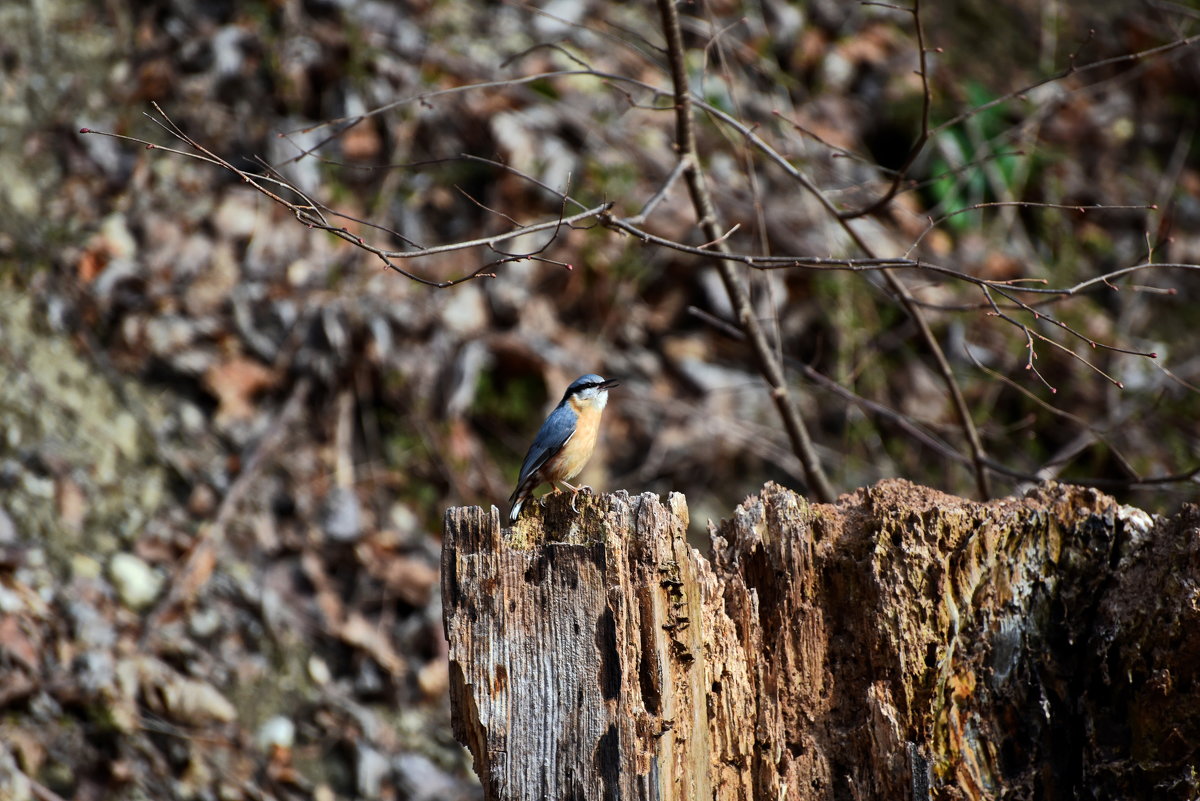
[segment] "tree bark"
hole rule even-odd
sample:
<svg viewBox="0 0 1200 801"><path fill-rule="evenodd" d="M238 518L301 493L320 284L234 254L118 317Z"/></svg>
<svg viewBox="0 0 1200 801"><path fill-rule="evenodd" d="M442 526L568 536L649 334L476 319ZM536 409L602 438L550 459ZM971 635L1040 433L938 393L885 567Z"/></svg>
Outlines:
<svg viewBox="0 0 1200 801"><path fill-rule="evenodd" d="M538 504L512 529L502 529L496 509L460 508L447 511L443 559L443 593L455 734L470 749L487 799L777 799L1195 798L1200 791L1200 508L1187 507L1173 518L1155 519L1089 489L1049 485L1020 498L979 504L899 481L888 481L821 506L771 483L711 531L708 559L687 544L688 514L683 496L580 495L574 512L563 495Z"/></svg>

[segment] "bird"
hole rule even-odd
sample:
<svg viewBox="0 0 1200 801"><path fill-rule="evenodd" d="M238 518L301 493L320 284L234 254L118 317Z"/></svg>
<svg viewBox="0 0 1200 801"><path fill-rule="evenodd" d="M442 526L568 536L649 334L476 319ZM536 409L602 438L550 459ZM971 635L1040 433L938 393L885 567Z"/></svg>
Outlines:
<svg viewBox="0 0 1200 801"><path fill-rule="evenodd" d="M619 381L588 373L575 380L567 389L561 401L547 417L536 435L522 464L516 488L510 497L509 521L515 524L524 503L541 484L550 483L556 492L561 491L558 484L562 484L576 494L579 489L567 483L580 473L592 454L596 441L602 412L606 404L609 389L619 386Z"/></svg>

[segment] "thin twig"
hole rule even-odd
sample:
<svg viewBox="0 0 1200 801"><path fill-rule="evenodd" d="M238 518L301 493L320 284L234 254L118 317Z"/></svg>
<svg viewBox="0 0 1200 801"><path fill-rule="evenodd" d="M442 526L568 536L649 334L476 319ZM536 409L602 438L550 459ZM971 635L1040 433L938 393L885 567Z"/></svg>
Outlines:
<svg viewBox="0 0 1200 801"><path fill-rule="evenodd" d="M994 289L1010 300L1013 309L1024 310L1061 328L1091 345L1116 352L1153 358L1155 354L1098 342L1056 319L1037 310L1035 305L1018 300L1008 293L1019 292L1068 296L1098 283L1110 284L1109 280L1137 270L1158 266L1188 269L1200 269L1199 265L1149 263L1119 269L1069 288L1027 287L1025 283L1046 283L1043 278L985 279L929 262L907 258L883 259L874 257L857 259L759 255L733 253L726 248L721 251L723 259L741 262L758 269L800 268L860 272L886 271L890 268L918 270L937 273L975 285L982 290ZM711 255L710 245L692 246L652 234L631 223L634 218L614 218L607 212L597 216L598 221L605 226L631 234L643 241L699 256ZM1070 205L1016 201L977 204L977 208L1023 206L1058 208L1068 210L1143 209L1147 206ZM488 163L532 181L560 197L564 203L570 200L568 196L541 183L512 166L477 157L471 159ZM1007 315L995 315L1028 335L1043 339L1057 347L1062 347ZM965 306L959 310L1001 309L989 296L983 304ZM1117 382L1093 364L1067 349L1062 349L1110 381ZM672 173L672 177L683 172L686 162L681 160ZM909 292L908 296L914 308L926 307Z"/></svg>
<svg viewBox="0 0 1200 801"><path fill-rule="evenodd" d="M612 205L589 208L574 198L503 162L470 154L462 154L457 157L390 166L416 167L459 160L479 162L509 172L555 196L559 201L581 209L579 214L516 228L508 232L466 242L425 248L389 228L334 210L307 197L296 187L278 175L256 175L252 177L296 194L306 203L297 205L282 199L282 204L294 212L306 225L327 231L358 247L392 258L409 259L475 246L486 246L496 251L496 243L525 234L566 225L574 225L593 216L604 225L634 236L644 242L699 256L711 255L702 248L655 235L637 226L661 200L665 193L683 172L686 163L678 162L665 182L637 216L616 219L606 210ZM1098 284L1107 284L1128 274L1152 268L1200 270L1200 265L1184 263L1142 263L1117 269L1067 287L1016 287L1013 280L983 279L933 262L905 257L880 258L822 257L795 255L769 255L725 252L723 258L741 262L756 269L786 269L795 268L857 272L873 272L886 268L911 269L935 273L980 286L1000 287L1009 286L1016 291L1054 296L1042 304L1075 295ZM344 228L334 226L326 220L334 217L374 228L412 245L412 250L402 251L377 249ZM128 141L156 150L193 159L224 168L224 160L165 146L134 137L83 128L82 132ZM988 307L985 302L948 307L917 303L945 310L969 311ZM433 281L414 277L423 283L434 286L449 286L457 281ZM1114 207L1098 205L1085 208L1105 209ZM271 198L282 198L276 193L268 193ZM1015 279L1044 282L1046 279ZM1037 205L1018 201L1016 205ZM309 214L320 215L317 222ZM504 254L511 259L520 254ZM1067 209L1081 207L1066 205Z"/></svg>
<svg viewBox="0 0 1200 801"><path fill-rule="evenodd" d="M901 189L901 185L931 137L930 128L930 117L932 101L924 33L920 10L920 0L914 0L912 9L904 9L898 6L884 6L895 9L907 11L913 15L917 44L919 67L917 73L920 77L922 88L922 108L920 130L902 164L895 172L889 186L881 197L861 209L841 212L839 215L844 221L872 214L886 206Z"/></svg>
<svg viewBox="0 0 1200 801"><path fill-rule="evenodd" d="M771 396L782 418L794 451L804 467L809 490L822 502L831 502L836 495L818 459L810 436L787 386L782 370L753 311L749 298L730 260L717 258L717 267L732 304L740 326L750 341L761 371L771 388ZM716 243L713 250L723 254L728 248L721 235L711 197L699 166L692 112L692 98L686 69L684 48L677 9L673 0L657 0L667 44L667 52L674 89L678 155L702 232L708 241Z"/></svg>
<svg viewBox="0 0 1200 801"><path fill-rule="evenodd" d="M447 288L476 278L495 275L486 271L499 264L533 258L547 246L526 254L504 254L496 246L501 242L531 233L552 229L556 238L561 228L589 219L593 219L609 210L613 204L608 202L566 217L561 215L555 219L527 225L519 225L503 233L443 245L405 250L386 249L373 244L344 227L333 224L328 217L345 215L326 215L321 205L309 198L295 185L274 176L246 172L209 150L185 133L158 105L153 105L161 119L149 117L154 123L197 152L189 152L165 147L131 137L83 128L80 133L96 134L140 143L148 147L200 160L223 168L235 174L257 191L292 212L299 221L311 229L323 230L379 258L386 267L416 282L436 288ZM485 247L502 254L502 258L483 265L468 274L449 280L432 280L400 267L396 260L411 260L478 247ZM293 193L304 202L296 204L265 184Z"/></svg>
<svg viewBox="0 0 1200 801"><path fill-rule="evenodd" d="M1105 205L1101 204L1069 204L1029 201L989 201L971 204L955 210L936 218L930 218L925 229L912 243L906 251L906 255L912 254L928 234L941 224L959 215L992 208L1044 208L1085 213L1089 210L1133 210L1144 211L1158 209L1156 204Z"/></svg>
<svg viewBox="0 0 1200 801"><path fill-rule="evenodd" d="M969 466L973 458L956 450L931 433L926 431L908 415L859 395L835 380L796 360L789 360L789 366L799 370L812 381L865 411L893 422L907 435L946 458ZM1196 482L1200 477L1200 464L1187 470L1161 476L1141 477L1134 474L1128 480L1093 477L1072 478L1071 483L1105 489L1148 489L1173 483ZM1111 448L1111 443L1084 420L1070 413L1053 406L1002 374L982 365L968 349L967 355L977 367L1014 389L1049 412L1069 420L1092 434L1100 442ZM744 341L745 335L737 326L697 307L689 307L688 312L734 339ZM984 463L988 469L1007 478L1018 481L1039 482L1045 480L1036 473L1021 470L987 458Z"/></svg>
<svg viewBox="0 0 1200 801"><path fill-rule="evenodd" d="M230 170L267 196L291 209L300 221L311 227L320 228L376 255L390 268L412 279L431 286L448 286L485 275L485 270L496 265L527 258L562 264L536 255L546 248L528 254L506 253L497 247L498 243L518 235L552 227L556 235L563 225L573 225L599 209L583 210L579 216L563 217L533 226L518 226L516 230L494 237L430 248L396 251L375 247L344 228L334 226L328 221L335 213L308 198L295 187L274 177L254 175L241 170L207 150L188 137L156 106L166 123L154 121L201 153L184 153ZM1166 266L1199 269L1196 265L1135 265L1083 282L1068 290L1018 286L1007 283L974 278L958 271L924 262L905 260L855 259L820 259L733 254L722 246L723 262L739 261L760 269L796 266L812 269L882 270L890 287L916 322L920 331L936 361L953 400L956 412L972 446L981 494L986 494L986 475L982 470L982 447L964 400L937 341L921 316L922 305L888 268L897 267L937 272L976 284L979 288L1008 286L1009 292L1001 293L1017 307L1031 312L1038 305L1053 302L1099 283L1111 285L1111 280L1136 270ZM407 259L473 246L487 247L503 257L463 277L449 281L433 281L401 269L392 259ZM750 145L758 149L818 198L831 214L838 213L817 187L757 135L754 128L688 94L687 102L731 126L740 133ZM410 98L408 102L425 102L439 95L492 86L515 86L535 80L570 75L589 75L616 84L621 83L642 88L654 97L666 95L662 89L628 77L584 69L580 70L563 70L428 93ZM638 236L644 241L650 241L683 251L706 255L703 249L651 236L637 228L640 216L626 221L614 220L605 210L592 215L602 223ZM1072 65L1071 72L1093 69L1102 65L1162 54L1190 44L1199 37L1191 37L1134 54L1103 60L1080 68ZM921 61L921 76L928 99L929 85L919 5L912 9L917 26ZM681 158L663 188L662 193L685 171L700 171L691 160ZM1048 298L1035 304L1015 301L1010 292L1042 293ZM303 204L292 203L258 181L293 192L303 200ZM843 228L869 254L856 232L843 222ZM929 131L927 115L922 124L922 134L934 135L945 126ZM1045 319L1082 338L1087 338L1051 317ZM582 204L563 193L554 192L565 201L582 208ZM644 212L648 215L661 198L661 194L653 197ZM331 121L332 124L356 121L364 117ZM679 92L677 83L675 111L679 113ZM987 107L986 105L968 112L962 119ZM399 103L368 112L373 115ZM1110 346L1104 346L1122 352L1141 353ZM1022 327L1019 322L1005 317L1006 322ZM161 148L170 152L183 153L169 148ZM553 192L542 183L534 181L540 186Z"/></svg>
<svg viewBox="0 0 1200 801"><path fill-rule="evenodd" d="M1101 59L1078 67L1073 63L1059 72L1002 95L968 110L939 124L929 132L932 137L968 119L996 106L1021 97L1042 86L1060 81L1067 77L1080 74L1116 64L1137 62L1150 57L1162 55L1200 42L1200 35L1194 35L1139 51Z"/></svg>
<svg viewBox="0 0 1200 801"><path fill-rule="evenodd" d="M971 458L959 452L939 438L923 428L910 416L857 394L842 384L808 365L793 359L788 359L788 366L800 370L807 378L843 400L850 402L866 412L891 421L912 439L924 445L943 457L969 466ZM687 312L738 341L745 341L745 334L734 325L698 307L689 306Z"/></svg>
<svg viewBox="0 0 1200 801"><path fill-rule="evenodd" d="M656 193L645 203L637 215L624 219L632 225L639 225L643 223L669 192L683 172L686 165L683 160L678 160L665 181Z"/></svg>
<svg viewBox="0 0 1200 801"><path fill-rule="evenodd" d="M951 398L953 407L966 436L972 452L977 491L983 499L991 496L985 462L986 456L981 439L963 395L940 344L911 293L899 278L890 269L882 269L882 274L888 286L915 324L927 349L934 359L939 374ZM832 218L838 221L843 230L861 251L870 258L875 258L875 254L862 237L852 226L849 219L843 218L831 201L808 177L797 169L745 124L711 105L698 103L707 113L734 127L756 147L773 161L815 198ZM664 0L659 0L661 7Z"/></svg>

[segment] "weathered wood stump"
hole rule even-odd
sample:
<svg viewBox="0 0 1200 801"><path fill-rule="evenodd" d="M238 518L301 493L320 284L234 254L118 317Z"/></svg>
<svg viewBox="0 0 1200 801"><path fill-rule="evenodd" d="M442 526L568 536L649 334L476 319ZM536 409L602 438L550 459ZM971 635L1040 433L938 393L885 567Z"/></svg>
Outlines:
<svg viewBox="0 0 1200 801"><path fill-rule="evenodd" d="M470 748L487 799L721 799L1196 798L1200 784L1200 508L1158 521L1092 490L1050 485L1021 498L977 504L895 480L846 496L835 506L811 505L789 490L770 484L712 531L708 559L687 544L688 511L682 496L581 495L573 512L566 497L553 497L510 529L502 529L496 509L452 508L446 515L442 581L455 733Z"/></svg>

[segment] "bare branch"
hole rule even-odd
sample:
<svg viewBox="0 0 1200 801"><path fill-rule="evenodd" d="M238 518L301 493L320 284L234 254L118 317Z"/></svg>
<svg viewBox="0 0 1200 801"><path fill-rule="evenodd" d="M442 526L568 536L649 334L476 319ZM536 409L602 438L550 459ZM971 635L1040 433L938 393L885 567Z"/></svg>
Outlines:
<svg viewBox="0 0 1200 801"><path fill-rule="evenodd" d="M1135 52L1098 60L1082 66L1076 66L1073 62L1066 68L1052 75L997 97L947 120L938 125L930 131L930 136L935 136L971 117L1014 99L1020 98L1037 88L1057 82L1072 75L1080 74L1116 64L1133 63L1152 57L1166 54L1192 45L1200 41L1200 34L1188 37L1181 38L1165 44Z"/></svg>
<svg viewBox="0 0 1200 801"><path fill-rule="evenodd" d="M941 347L908 289L890 270L885 269L881 271L888 286L917 326L922 339L936 363L938 372L951 398L954 409L970 445L974 461L976 486L981 498L991 497L984 461L985 451L964 397ZM816 198L828 214L838 222L857 247L871 259L877 256L850 224L850 220L843 218L830 200L811 180L792 165L750 128L730 115L710 105L698 103L695 104L711 115L732 126Z"/></svg>
<svg viewBox="0 0 1200 801"><path fill-rule="evenodd" d="M748 295L740 283L731 260L718 258L717 266L741 327L751 344L761 371L771 388L771 396L781 416L795 452L803 465L810 491L821 501L830 502L836 496L825 474L795 402L789 393L782 369L752 309ZM710 194L698 164L692 112L692 97L688 84L684 50L677 9L673 0L657 0L663 24L672 79L675 89L676 137L679 157L701 230L719 254L728 249L721 236Z"/></svg>
<svg viewBox="0 0 1200 801"><path fill-rule="evenodd" d="M266 197L290 210L305 226L324 230L379 258L386 267L423 284L440 288L487 275L496 266L526 259L571 268L545 255L564 229L593 222L657 246L704 258L719 256L718 267L746 338L752 346L814 493L820 496L821 468L793 399L787 396L784 368L791 366L781 353L773 353L752 309L743 274L734 271L737 262L758 270L792 269L882 272L884 281L913 320L936 363L970 448L970 457L958 453L955 461L973 464L979 495L989 495L987 469L1012 477L1012 470L997 468L987 456L946 357L923 316L925 308L967 311L985 309L1022 332L1028 352L1026 367L1054 391L1034 365L1041 342L1064 351L1116 385L1121 384L1084 356L1038 331L1065 338L1037 322L1042 321L1099 349L1153 358L1155 354L1097 342L1040 309L1102 286L1116 291L1118 281L1148 268L1200 270L1200 265L1153 262L1153 248L1148 246L1146 262L1123 267L1067 287L1050 287L1044 279L986 280L950 266L909 258L929 230L958 215L994 207L1041 207L1082 211L1086 208L1154 208L1139 206L1081 206L1013 201L975 204L934 219L903 257L877 258L847 220L884 207L896 195L913 187L906 174L927 142L948 127L1029 90L1077 73L1177 52L1200 39L1194 36L1145 50L1076 67L1077 53L1069 56L1070 68L931 128L931 82L919 0L911 8L875 3L914 15L923 99L921 125L905 163L899 170L882 172L891 176L891 186L867 208L856 211L838 210L818 186L762 137L757 123L743 121L740 111L726 112L704 102L689 90L677 11L659 0L668 42L666 53L674 90L594 69L559 45L549 45L580 67L468 85L414 95L355 116L328 121L302 130L336 129L326 139L285 162L314 156L324 144L367 118L409 103L424 103L466 91L516 87L537 81L583 76L600 79L636 107L675 112L679 160L634 217L616 216L611 202L592 206L503 162L467 154L457 157L508 171L556 198L561 206L555 218L526 225L470 196L468 201L512 224L504 232L463 242L425 247L383 226L334 211L306 194L263 161L263 175L243 170L195 142L156 106L155 124L192 150L177 149L114 134L103 134L197 160L228 170ZM738 225L722 233L697 155L693 109L702 109L725 135L728 129L740 136L746 151L755 151L816 197L866 257L853 258L771 255L760 213L759 238L744 254L733 251L747 236L733 237ZM690 244L649 233L642 226L656 211L682 175L687 183L703 237L701 245ZM437 282L401 268L397 263L469 248L484 248L499 257L462 277ZM932 281L959 281L974 287L984 299L978 304L957 306L929 304L918 299L896 271L901 269L930 274ZM501 247L515 237L549 231L546 242L530 252L514 252ZM391 248L366 241L344 225L368 227L392 237ZM725 28L709 41L724 69ZM757 163L746 156L745 167L758 204ZM1183 164L1187 137L1180 136L1172 163ZM1173 289L1123 284L1133 291L1172 293ZM961 171L993 158L996 154L955 170ZM836 155L862 159L848 150ZM670 106L658 105L667 96L674 100ZM652 64L656 59L637 49ZM413 165L384 165L370 169Z"/></svg>
<svg viewBox="0 0 1200 801"><path fill-rule="evenodd" d="M927 52L922 21L920 14L920 0L913 0L914 4L911 9L879 3L874 4L898 10L905 10L912 14L914 21L919 63L918 74L921 80L922 90L922 108L920 130L899 169L895 171L892 181L881 197L859 210L841 212L840 217L847 220L872 214L886 206L900 190L902 182L930 139L930 117L932 96L928 73Z"/></svg>
<svg viewBox="0 0 1200 801"><path fill-rule="evenodd" d="M1093 204L1088 205L1025 201L991 201L972 204L929 220L926 228L906 250L906 255L912 254L929 233L945 222L960 215L991 208L1045 208L1079 212L1081 215L1088 210L1156 210L1157 204L1115 205Z"/></svg>
<svg viewBox="0 0 1200 801"><path fill-rule="evenodd" d="M291 211L297 219L311 229L323 230L379 258L386 267L418 283L437 288L445 288L481 277L494 277L488 270L500 264L529 259L544 251L549 242L530 253L502 253L497 244L516 237L548 230L553 231L551 242L557 237L562 227L598 217L612 209L612 202L604 203L570 216L527 225L516 224L514 228L499 234L435 246L396 250L376 246L345 228L331 223L329 217L334 216L354 220L343 214L325 214L322 206L309 198L292 183L277 177L246 172L206 148L182 131L158 105L153 106L161 118L149 117L154 123L198 152L191 152L164 147L132 137L83 128L80 133L96 134L136 142L145 146L215 165L234 173L258 192ZM399 266L396 260L409 260L483 246L503 256L459 278L438 281L426 278ZM294 194L304 202L299 203L289 200L269 185ZM408 244L412 241L395 234ZM556 192L563 199L567 196Z"/></svg>
<svg viewBox="0 0 1200 801"><path fill-rule="evenodd" d="M644 205L637 215L623 220L631 225L641 225L647 218L670 191L684 171L685 165L684 160L679 160L659 189Z"/></svg>
<svg viewBox="0 0 1200 801"><path fill-rule="evenodd" d="M936 452L943 457L964 464L970 465L970 457L961 453L924 428L908 415L857 394L844 385L809 366L796 360L788 359L788 366L800 370L805 377L834 395L857 406L865 412L884 418L895 424L912 439ZM745 341L745 334L734 325L698 307L688 306L688 313L739 341Z"/></svg>

